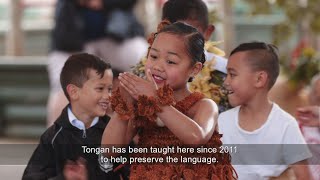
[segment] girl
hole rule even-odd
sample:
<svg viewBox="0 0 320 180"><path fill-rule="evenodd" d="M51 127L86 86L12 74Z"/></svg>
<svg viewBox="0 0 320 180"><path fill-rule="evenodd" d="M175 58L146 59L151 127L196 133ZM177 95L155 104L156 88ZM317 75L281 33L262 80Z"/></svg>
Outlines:
<svg viewBox="0 0 320 180"><path fill-rule="evenodd" d="M204 48L204 38L195 28L180 22L165 26L166 22L163 22L158 28L158 32L154 34L149 41L151 46L149 50L145 68L147 80L134 75L130 73L122 73L119 78L121 87L113 95L111 102L115 113L105 130L102 140L102 144L107 145L120 145L128 144L137 133L137 129L139 129L139 140L138 147L181 147L185 145L197 146L204 145L204 147L211 146L217 147L221 146L220 135L215 130L217 123L218 109L216 104L211 100L206 98L200 93L191 93L187 87L187 82L193 78L201 69L205 61ZM179 154L177 152L165 155L148 153L138 154L132 154L133 156L144 157L156 156L165 157L169 155L173 157L187 156L216 157L219 163L207 165L203 164L192 165L192 163L159 164L152 164L144 163L131 165L131 170L130 179L182 179L233 179L233 170L230 164L229 154ZM107 158L115 154L108 153Z"/></svg>

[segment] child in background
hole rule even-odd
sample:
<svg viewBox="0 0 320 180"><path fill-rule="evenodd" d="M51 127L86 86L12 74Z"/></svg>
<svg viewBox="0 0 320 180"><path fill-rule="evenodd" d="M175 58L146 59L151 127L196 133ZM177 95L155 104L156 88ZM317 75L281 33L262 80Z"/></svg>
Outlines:
<svg viewBox="0 0 320 180"><path fill-rule="evenodd" d="M318 144L320 144L320 134L319 130L320 126L320 120L319 116L320 110L319 105L320 107L320 74L316 75L312 78L311 83L310 92L308 96L309 100L309 106L306 106L298 108L297 111L296 115L298 122L299 120L301 130L306 142L311 145L309 147L312 153L313 157L309 161L310 166L309 167L314 179L320 179L320 164L319 166L320 158L320 153L319 149Z"/></svg>
<svg viewBox="0 0 320 180"><path fill-rule="evenodd" d="M232 157L232 165L239 164L235 167L240 179L249 180L267 179L278 176L289 167L287 166L291 164L297 179L311 179L306 161L311 155L300 132L298 124L294 118L268 99L268 94L275 82L279 74L279 62L275 47L272 45L260 42L253 42L251 43L245 43L240 45L232 51L228 61L227 68L228 73L224 85L228 92L228 98L230 103L234 108L221 114L218 119L219 132L223 135L222 142L225 144L247 144L240 147L251 147L250 151L243 152L241 155L236 153ZM255 146L251 146L248 144L269 144L264 148L267 152L260 150L263 145ZM290 149L289 144L299 144ZM273 149L281 147L280 152ZM258 147L257 151L254 147Z"/></svg>
<svg viewBox="0 0 320 180"><path fill-rule="evenodd" d="M220 137L218 133L214 131L216 127L216 120L218 113L217 105L210 99L204 98L203 94L197 92L191 93L187 87L187 82L195 76L201 69L205 61L204 48L204 38L195 28L180 22L165 26L160 26L152 41L145 68L145 72L147 76L147 80L141 78L129 73L124 73L119 76L120 84L120 89L115 93L111 99L112 106L115 110L115 114L111 119L105 130L102 141L102 146L108 147L114 145L122 146L129 143L136 134L137 127L141 129L140 134L140 139L137 147L161 147L189 145L197 146L202 145L212 145L217 147L221 145ZM217 178L224 179L233 179L234 172L230 164L229 154L223 154L218 159L219 163L210 165L202 164L193 165L189 163L157 164L140 163L131 165L131 170L130 179L156 179L160 178L167 179L202 179L213 179ZM132 154L133 156L148 157L152 156L152 154ZM214 156L213 152L200 155L210 157ZM175 156L176 154L168 154L164 155L160 154L156 154L156 156ZM113 153L107 153L106 156L110 157Z"/></svg>
<svg viewBox="0 0 320 180"><path fill-rule="evenodd" d="M106 173L101 168L98 159L98 155L93 153L85 153L82 146L93 147L100 147L101 140L103 132L110 118L105 114L109 109L109 98L111 94L113 76L111 66L103 61L99 58L93 55L83 53L70 56L63 67L60 77L61 85L69 103L63 110L59 117L52 126L48 128L41 137L40 142L33 154L26 168L22 179L74 179L82 173L86 174L88 179L120 179L119 175L112 172Z"/></svg>

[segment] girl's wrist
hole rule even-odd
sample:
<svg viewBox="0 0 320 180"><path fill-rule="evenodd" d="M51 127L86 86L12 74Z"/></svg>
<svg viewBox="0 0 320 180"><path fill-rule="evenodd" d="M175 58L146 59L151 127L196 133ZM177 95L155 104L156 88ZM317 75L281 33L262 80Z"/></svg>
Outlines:
<svg viewBox="0 0 320 180"><path fill-rule="evenodd" d="M155 121L157 117L157 113L163 112L162 111L163 107L166 106L170 106L175 105L175 102L172 88L169 87L169 85L165 85L157 90L156 91L156 96L147 96L143 95L138 97L137 106L137 110L138 116L142 116L147 117L147 119L151 121Z"/></svg>
<svg viewBox="0 0 320 180"><path fill-rule="evenodd" d="M173 90L169 85L165 84L165 85L157 90L156 93L160 106L166 106L175 105L176 102L175 101L174 97Z"/></svg>
<svg viewBox="0 0 320 180"><path fill-rule="evenodd" d="M115 112L119 119L125 120L129 120L135 118L134 109L133 105L129 104L125 101L124 100L120 93L120 89L118 88L117 90L113 92L112 96L110 98L111 106L113 111Z"/></svg>

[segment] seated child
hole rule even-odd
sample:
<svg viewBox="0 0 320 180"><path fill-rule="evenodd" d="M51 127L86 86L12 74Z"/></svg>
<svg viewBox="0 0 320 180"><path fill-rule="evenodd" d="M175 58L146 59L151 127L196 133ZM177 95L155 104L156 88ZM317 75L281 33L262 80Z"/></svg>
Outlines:
<svg viewBox="0 0 320 180"><path fill-rule="evenodd" d="M151 45L148 55L145 68L145 72L147 76L147 80L139 77L130 73L124 73L119 76L120 84L120 89L115 93L111 99L112 106L115 110L115 114L106 128L102 140L102 147L118 146L121 147L129 143L136 134L139 127L140 140L136 147L174 147L187 145L191 145L196 147L201 145L219 147L221 144L219 133L215 132L218 109L216 104L210 99L205 98L204 95L198 92L191 93L188 89L187 82L199 73L205 61L204 48L204 37L193 27L180 22L177 22L170 25L159 27L157 32L150 41ZM181 163L158 163L154 164L146 163L131 163L130 179L234 179L234 172L230 164L229 154L222 154L217 157L218 163L203 164ZM155 156L165 158L168 156L176 157L177 153L171 152L167 154L154 154L150 153L134 154L130 154L134 157L146 158ZM216 156L212 153L194 154L186 153L185 155L209 157ZM106 153L105 156L109 157L114 155L114 153Z"/></svg>
<svg viewBox="0 0 320 180"><path fill-rule="evenodd" d="M110 65L106 63L96 56L85 53L70 55L63 68L60 77L61 85L69 103L63 110L59 117L52 126L47 129L41 137L40 142L33 154L24 172L22 179L71 179L80 172L86 171L88 179L119 179L119 175L112 172L106 173L101 167L98 160L98 155L94 153L90 153L86 148L95 147L100 147L101 140L103 132L110 118L105 114L109 109L109 98L111 94L113 75Z"/></svg>
<svg viewBox="0 0 320 180"><path fill-rule="evenodd" d="M297 179L310 179L306 161L311 155L306 145L296 120L290 115L284 111L276 104L272 102L268 99L268 94L275 82L279 74L279 62L275 47L272 45L260 42L254 42L250 43L245 43L240 45L232 51L228 61L227 68L228 73L224 85L228 92L228 98L230 103L234 108L227 111L221 114L218 119L219 132L223 134L222 141L225 144L247 144L245 145L240 145L237 153L232 154L232 163L235 167L240 179L248 180L249 179L267 179L278 176L288 168L288 164L292 166ZM269 144L267 145L252 146L252 144ZM293 147L288 144L297 144ZM277 151L278 147L282 150Z"/></svg>

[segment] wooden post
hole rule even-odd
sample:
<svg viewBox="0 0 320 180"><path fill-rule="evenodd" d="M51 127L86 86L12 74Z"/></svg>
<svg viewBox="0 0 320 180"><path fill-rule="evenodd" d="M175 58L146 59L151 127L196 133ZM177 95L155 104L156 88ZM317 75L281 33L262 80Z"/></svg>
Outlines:
<svg viewBox="0 0 320 180"><path fill-rule="evenodd" d="M224 13L222 18L223 26L224 41L223 46L224 44L224 50L226 53L226 55L229 55L232 49L234 48L235 36L233 17L233 0L224 0L222 1L223 5L223 13Z"/></svg>
<svg viewBox="0 0 320 180"><path fill-rule="evenodd" d="M23 34L21 24L21 18L22 10L20 2L20 0L10 0L8 10L9 8L9 19L8 28L6 34L6 55L11 56L17 56L22 55L23 43Z"/></svg>
<svg viewBox="0 0 320 180"><path fill-rule="evenodd" d="M161 17L161 10L158 6L157 8L157 1L153 0L142 0L138 1L135 11L136 14L141 23L143 24L147 38L149 35L149 34L155 31L158 23L160 22Z"/></svg>

